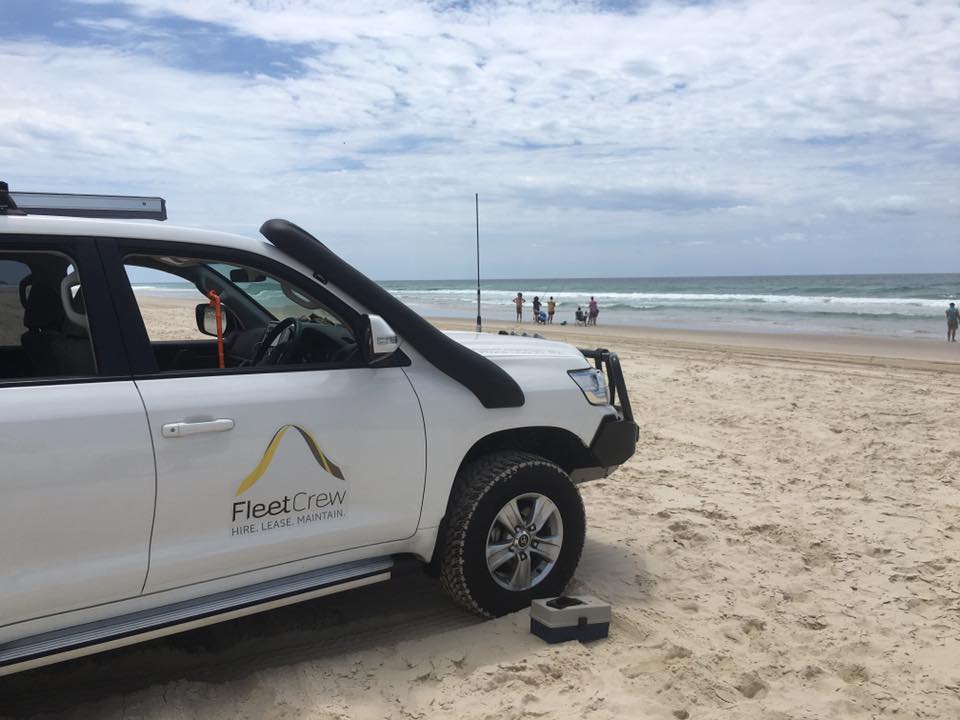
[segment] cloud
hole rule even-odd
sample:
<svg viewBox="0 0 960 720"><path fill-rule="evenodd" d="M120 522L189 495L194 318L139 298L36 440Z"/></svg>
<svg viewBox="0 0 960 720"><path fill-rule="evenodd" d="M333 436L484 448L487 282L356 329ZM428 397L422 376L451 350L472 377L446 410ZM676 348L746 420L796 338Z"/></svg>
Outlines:
<svg viewBox="0 0 960 720"><path fill-rule="evenodd" d="M888 213L904 215L911 215L917 213L917 200L911 196L901 195L891 195L881 200L879 206L882 211Z"/></svg>
<svg viewBox="0 0 960 720"><path fill-rule="evenodd" d="M856 199L840 196L834 199L834 207L842 212L855 215L866 213L881 213L897 215L915 215L923 208L922 203L915 197L907 195L895 195L877 198L873 197Z"/></svg>
<svg viewBox="0 0 960 720"><path fill-rule="evenodd" d="M951 3L889 0L686 3L554 2L314 2L307 0L146 0L95 2L7 0L0 36L0 58L7 81L0 111L0 149L4 178L19 187L166 194L173 221L254 233L264 217L287 214L376 275L469 275L473 192L479 192L491 274L577 274L562 256L540 252L545 235L554 249L601 245L619 272L752 272L770 261L742 251L744 238L786 238L802 224L808 242L779 243L785 269L857 270L837 265L837 255L865 242L881 260L888 244L899 271L904 257L892 253L904 232L915 239L913 269L937 268L941 244L921 241L956 215L955 189L960 186L960 84L959 7ZM696 240L709 240L716 256L684 250ZM647 246L670 248L670 255L643 256Z"/></svg>
<svg viewBox="0 0 960 720"><path fill-rule="evenodd" d="M568 187L553 189L514 188L512 192L517 201L527 204L601 211L674 213L689 213L738 207L744 204L744 199L725 193L706 193L677 189L666 189L650 190L621 188L593 189Z"/></svg>

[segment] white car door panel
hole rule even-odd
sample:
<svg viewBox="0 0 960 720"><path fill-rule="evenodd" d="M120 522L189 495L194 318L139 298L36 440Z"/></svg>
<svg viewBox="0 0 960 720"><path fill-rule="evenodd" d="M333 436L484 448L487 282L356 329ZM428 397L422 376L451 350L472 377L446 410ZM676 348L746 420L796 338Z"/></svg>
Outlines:
<svg viewBox="0 0 960 720"><path fill-rule="evenodd" d="M326 369L140 379L137 383L147 409L156 449L158 492L147 592L161 590L351 548L405 538L415 533L421 508L425 469L425 443L422 417L416 395L401 368Z"/></svg>
<svg viewBox="0 0 960 720"><path fill-rule="evenodd" d="M0 528L0 587L4 588L0 627L33 618L139 595L145 579L155 487L153 453L143 405L132 380L0 388Z"/></svg>

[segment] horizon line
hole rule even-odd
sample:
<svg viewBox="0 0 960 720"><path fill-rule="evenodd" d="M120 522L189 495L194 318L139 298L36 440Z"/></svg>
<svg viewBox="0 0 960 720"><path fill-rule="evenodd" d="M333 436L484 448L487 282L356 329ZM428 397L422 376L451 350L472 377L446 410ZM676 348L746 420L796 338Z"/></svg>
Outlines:
<svg viewBox="0 0 960 720"><path fill-rule="evenodd" d="M950 272L915 272L908 272L831 273L748 274L742 275L719 274L715 275L651 275L585 276L519 276L482 278L481 284L486 281L565 280L593 280L597 281L614 280L650 280L673 279L734 279L757 278L801 278L824 277L884 277L938 275L945 276L955 275L960 277L960 271ZM463 277L379 278L373 278L377 283L406 282L466 282L475 282L476 277Z"/></svg>

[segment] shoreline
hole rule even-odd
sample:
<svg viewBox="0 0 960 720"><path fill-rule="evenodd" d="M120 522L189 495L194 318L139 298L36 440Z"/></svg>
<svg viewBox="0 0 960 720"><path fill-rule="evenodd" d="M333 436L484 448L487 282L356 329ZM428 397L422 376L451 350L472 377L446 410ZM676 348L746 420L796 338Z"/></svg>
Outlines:
<svg viewBox="0 0 960 720"><path fill-rule="evenodd" d="M928 340L859 335L754 332L742 330L700 330L612 324L587 327L572 325L535 325L529 322L521 324L500 320L487 320L482 324L485 332L513 331L540 335L582 347L607 347L613 350L638 343L661 352L698 351L705 354L722 353L759 357L775 357L787 362L799 359L902 367L960 373L960 344ZM140 294L138 300L153 339L180 338L204 338L195 329L193 307L204 298L189 299ZM430 316L424 318L443 330L472 331L476 328L474 319Z"/></svg>
<svg viewBox="0 0 960 720"><path fill-rule="evenodd" d="M831 327L795 321L788 324L742 322L732 315L718 316L695 322L688 317L675 316L667 319L637 318L614 312L601 312L600 320L604 327L662 331L695 332L742 333L753 335L794 335L799 334L811 337L849 337L928 342L937 343L946 336L946 323L935 316L928 316L909 333L889 327L871 327L874 320L868 319L859 327ZM435 307L412 303L404 303L421 316L434 320L472 323L476 317L475 312L469 314L449 312ZM483 314L484 322L514 324L513 315L509 313ZM576 327L572 314L557 312L557 325L565 319L568 326ZM523 325L533 325L529 314L525 312Z"/></svg>
<svg viewBox="0 0 960 720"><path fill-rule="evenodd" d="M482 283L482 295L478 297L476 283L465 280L429 280L384 282L386 288L422 315L468 320L476 316L478 300L484 317L512 323L516 294L524 293L524 320L532 321L532 298L557 300L557 318L573 322L576 307L587 307L590 297L599 303L600 321L605 324L684 330L700 330L846 335L939 341L945 333L944 311L950 301L958 301L960 273L868 274L713 277L661 277L488 279Z"/></svg>
<svg viewBox="0 0 960 720"><path fill-rule="evenodd" d="M879 336L803 333L799 332L777 333L740 330L706 330L611 324L586 327L568 324L537 325L527 322L520 324L502 320L487 320L482 324L485 332L513 331L540 335L582 347L608 347L615 350L624 344L637 342L666 351L689 350L713 353L719 352L759 356L775 356L787 361L801 358L809 360L824 359L875 365L888 365L960 373L960 343ZM164 336L199 339L205 337L196 332L192 308L204 299L198 294L196 299L139 294L138 299L153 339L164 339ZM425 319L443 330L472 331L476 328L474 319L426 315Z"/></svg>
<svg viewBox="0 0 960 720"><path fill-rule="evenodd" d="M641 340L664 349L676 349L733 352L740 354L773 354L788 360L790 356L810 360L821 358L875 365L889 365L960 373L960 343L940 342L873 336L795 333L774 333L742 331L678 329L617 325L586 327L571 325L535 325L531 323L519 324L495 320L484 322L484 332L501 330L541 334L544 338L560 340L579 346L608 346L615 351L617 340ZM445 330L474 331L476 322L445 317L426 317L428 321Z"/></svg>
<svg viewBox="0 0 960 720"><path fill-rule="evenodd" d="M753 325L737 322L735 317L705 320L698 325L678 319L674 321L653 321L648 317L646 323L622 315L601 313L601 326L611 332L620 331L627 335L642 334L707 336L725 337L734 336L784 338L800 337L819 347L835 338L862 340L867 344L876 342L917 343L917 347L925 345L938 345L945 342L946 329L944 321L930 317L926 318L922 329L909 333L869 329L869 322L861 329L845 331L841 328L824 329L814 326L807 330L802 322L789 325ZM449 323L473 327L475 314L449 311L435 306L404 302L407 307L431 322ZM204 297L186 290L174 293L154 289L136 288L134 294L156 306L175 306L185 303L204 302ZM484 325L500 328L512 328L517 326L510 313L495 313L484 317ZM556 327L578 328L565 313L558 313L558 318L567 320L568 325L562 326L557 322ZM773 346L790 345L791 341L771 340L766 344ZM528 313L525 313L523 328L534 327Z"/></svg>

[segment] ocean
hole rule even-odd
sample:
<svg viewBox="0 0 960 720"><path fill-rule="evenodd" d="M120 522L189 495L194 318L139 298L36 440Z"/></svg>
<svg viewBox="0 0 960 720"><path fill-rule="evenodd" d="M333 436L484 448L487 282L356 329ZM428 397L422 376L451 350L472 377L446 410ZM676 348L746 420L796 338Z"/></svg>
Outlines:
<svg viewBox="0 0 960 720"><path fill-rule="evenodd" d="M483 280L481 284L482 317L500 320L514 320L513 298L519 290L526 297L525 320L532 318L530 306L535 295L544 300L552 295L558 300L556 322L573 322L577 306L585 307L592 294L600 306L599 324L769 332L788 332L940 339L945 338L945 310L949 301L960 302L960 273L938 274L634 278L599 278ZM424 315L476 318L476 281L451 281L399 281L382 283L389 291Z"/></svg>
<svg viewBox="0 0 960 720"><path fill-rule="evenodd" d="M558 300L555 321L573 323L577 305L585 307L592 294L600 306L599 324L763 332L862 335L939 340L945 338L945 310L949 301L960 303L960 274L931 274L636 278L543 278L481 281L482 316L487 320L514 320L513 298L519 290L527 300L523 319L530 322L532 299L539 295L544 302L552 295ZM422 315L437 317L476 318L476 283L470 280L422 280L418 281L380 281L385 288ZM134 283L139 293L196 296L184 283ZM268 286L257 291L268 294L281 292Z"/></svg>

